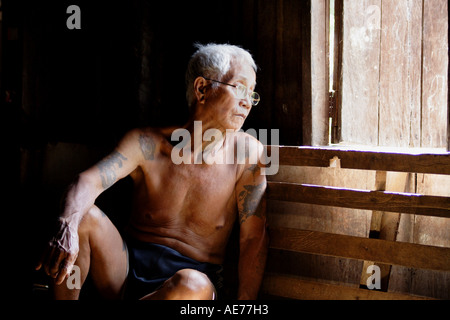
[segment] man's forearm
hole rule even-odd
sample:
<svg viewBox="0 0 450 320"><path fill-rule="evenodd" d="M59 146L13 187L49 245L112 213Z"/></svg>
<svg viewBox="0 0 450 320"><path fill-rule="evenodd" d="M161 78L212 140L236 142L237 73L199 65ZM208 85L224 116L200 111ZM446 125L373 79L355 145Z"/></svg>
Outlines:
<svg viewBox="0 0 450 320"><path fill-rule="evenodd" d="M59 218L59 220L66 223L73 228L78 228L78 226L85 213L94 205L95 201L99 194L96 188L86 175L80 174L69 187L63 199L62 208L62 212Z"/></svg>
<svg viewBox="0 0 450 320"><path fill-rule="evenodd" d="M266 236L264 236L260 239L253 239L241 244L241 249L238 268L239 276L238 299L241 300L255 300L258 296L259 291L264 273L267 255L267 246L268 240Z"/></svg>

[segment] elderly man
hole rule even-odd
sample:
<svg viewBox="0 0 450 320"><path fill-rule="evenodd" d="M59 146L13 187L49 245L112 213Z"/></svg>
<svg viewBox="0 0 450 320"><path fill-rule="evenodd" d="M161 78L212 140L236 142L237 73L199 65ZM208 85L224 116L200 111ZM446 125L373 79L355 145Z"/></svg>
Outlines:
<svg viewBox="0 0 450 320"><path fill-rule="evenodd" d="M261 163L262 145L258 140L240 130L252 107L259 102L259 95L253 91L256 84L256 65L248 52L236 46L211 44L199 47L189 63L186 75L188 101L190 108L190 119L183 128L136 129L126 134L113 152L97 164L79 175L66 194L63 211L59 219L59 231L51 241L37 268L43 268L55 281L55 297L62 299L77 299L81 290L66 285L66 280L75 265L81 272L81 284L90 273L97 290L106 298L159 299L215 299L227 242L235 221L239 218L240 228L239 274L238 299L256 299L261 282L267 253L266 218L261 207L266 181ZM116 182L130 174L134 183L133 208L129 222L122 235L100 209L94 205L95 199ZM183 149L173 142L173 133L181 129L191 134L192 139L183 142ZM201 161L213 157L220 152L233 161ZM174 163L173 155L182 153L193 161ZM222 134L210 139L201 139L210 128ZM245 145L245 154L239 154L239 145ZM201 124L200 144L198 138L197 125ZM258 161L238 161L243 159L257 159Z"/></svg>

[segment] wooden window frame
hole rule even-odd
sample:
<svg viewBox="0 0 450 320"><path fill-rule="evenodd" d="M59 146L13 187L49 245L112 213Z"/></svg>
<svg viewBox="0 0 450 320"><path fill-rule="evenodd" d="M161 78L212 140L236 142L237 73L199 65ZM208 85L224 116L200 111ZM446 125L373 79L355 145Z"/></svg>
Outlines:
<svg viewBox="0 0 450 320"><path fill-rule="evenodd" d="M343 48L344 30L343 26L344 0L335 0L335 32L334 36L335 40L334 55L334 96L329 92L327 84L330 76L328 59L330 51L328 38L329 30L329 20L330 0L320 0L312 3L312 22L311 43L312 83L313 97L311 109L311 123L306 122L304 133L304 145L321 146L328 146L332 145L349 146L342 142L341 128L342 130L342 84L343 80L342 73ZM447 103L447 135L446 152L450 151L450 91L449 89ZM424 148L422 146L412 149L423 149L429 152L435 148ZM323 57L322 53L324 46L326 59L323 64ZM447 78L447 84L450 83L450 66ZM439 153L446 147L441 147L435 150ZM324 98L317 99L320 92ZM383 146L377 147L372 147L381 150ZM322 27L317 27L320 22ZM400 148L408 150L411 148Z"/></svg>

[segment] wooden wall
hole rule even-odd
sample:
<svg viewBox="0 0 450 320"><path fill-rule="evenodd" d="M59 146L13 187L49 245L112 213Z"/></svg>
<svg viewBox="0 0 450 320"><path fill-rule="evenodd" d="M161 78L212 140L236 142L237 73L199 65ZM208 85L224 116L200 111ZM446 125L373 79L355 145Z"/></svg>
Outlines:
<svg viewBox="0 0 450 320"><path fill-rule="evenodd" d="M257 89L263 98L247 120L244 129L280 129L280 144L300 145L303 139L302 132L303 110L311 107L310 36L310 1L279 0L275 1L246 0L181 2L176 4L146 0L120 1L37 1L20 0L3 2L3 35L17 35L14 39L9 36L3 37L3 66L2 81L3 87L14 93L14 103L9 103L11 120L7 123L20 131L14 149L22 149L23 161L19 180L23 178L36 184L43 182L42 164L46 161L43 157L48 144L71 143L86 145L97 151L91 160L96 160L99 154L107 153L126 131L134 127L147 125L158 126L183 124L187 117L184 76L187 63L194 50L193 43L224 42L240 45L251 51L259 67ZM78 4L81 10L81 30L68 30L66 26L68 4Z"/></svg>
<svg viewBox="0 0 450 320"><path fill-rule="evenodd" d="M377 0L359 1L345 0L343 12L344 21L343 34L341 140L347 143L352 143L375 146L447 148L448 58L448 0L418 1Z"/></svg>
<svg viewBox="0 0 450 320"><path fill-rule="evenodd" d="M182 124L187 118L184 77L187 62L194 51L193 43L224 42L240 45L251 51L259 67L257 90L263 98L247 120L244 129L280 129L280 144L297 145L302 143L302 119L304 106L310 106L310 1L280 0L273 1L243 0L156 2L151 0L111 1L65 0L51 1L12 0L3 2L1 87L14 93L14 98L7 102L6 128L18 135L12 135L8 153L12 154L13 181L18 187L16 196L28 201L19 201L19 212L30 222L28 230L35 246L45 239L53 217L58 214L60 196L74 175L90 166L113 148L122 135L131 128L146 125L160 126ZM99 200L107 206L106 212L115 218L127 206L113 201L121 197L128 184L124 181L113 188ZM67 7L74 4L81 8L81 30L67 30ZM30 260L22 264L28 266L34 262Z"/></svg>
<svg viewBox="0 0 450 320"><path fill-rule="evenodd" d="M19 0L14 4L4 5L5 16L15 16L9 23L18 25L20 48L11 48L9 41L5 47L14 51L13 55L23 55L23 60L15 63L24 71L20 82L14 84L26 121L22 126L37 125L41 141L70 141L84 143L99 142L109 138L117 139L128 129L141 125L156 125L181 124L186 120L187 110L185 99L184 73L189 59L194 50L193 43L224 42L240 45L252 52L260 69L258 76L258 89L262 97L261 103L252 113L246 124L246 128L283 128L280 139L283 144L294 145L302 143L302 106L310 104L310 2L289 0L267 1L185 1L176 4L146 0L120 1L36 1ZM69 4L79 4L81 11L81 30L67 30L66 25L66 9ZM12 73L5 75L5 83L12 82Z"/></svg>
<svg viewBox="0 0 450 320"><path fill-rule="evenodd" d="M149 125L158 126L183 124L187 117L184 76L187 63L194 50L193 43L230 43L239 45L251 51L259 67L257 91L262 95L261 103L252 111L243 129L280 129L280 144L297 145L302 144L302 124L303 108L311 106L310 57L310 2L289 0L267 1L246 0L181 2L174 5L170 2L156 2L149 0L117 1L39 1L19 0L3 2L3 34L17 34L14 39L3 36L3 64L2 85L15 92L14 101L7 106L11 111L8 125L19 133L10 149L18 156L13 161L17 170L13 180L28 190L52 188L57 195L48 192L43 206L54 202L75 173L85 169L111 150L126 131L134 127ZM81 30L68 30L66 26L67 15L66 10L69 4L78 4L81 10ZM62 180L59 170L47 165L62 159L65 163L67 172ZM73 162L63 153L70 152L70 143L81 152Z"/></svg>
<svg viewBox="0 0 450 320"><path fill-rule="evenodd" d="M262 95L261 103L253 110L244 127L245 130L249 128L262 129L280 128L280 144L300 145L302 141L302 109L311 105L310 60L310 1L278 0L279 1L233 0L232 1L198 2L194 5L190 2L183 3L175 13L169 9L158 7L158 11L153 10L154 2L137 1L142 14L139 18L141 22L141 38L140 51L141 77L139 95L140 109L144 110L144 118L157 118L157 124L173 114L169 110L173 107L173 91L171 86L163 85L157 82L162 79L164 84L173 82L176 86L181 87L186 63L192 51L192 42L225 42L240 45L251 51L260 69L257 76L258 85L256 90ZM183 105L181 96L176 100L179 105ZM165 112L161 110L161 105L167 105ZM168 59L173 59L176 63L168 63ZM176 57L183 52L182 60ZM172 97L171 101L165 101L168 96ZM172 15L169 20L166 12Z"/></svg>

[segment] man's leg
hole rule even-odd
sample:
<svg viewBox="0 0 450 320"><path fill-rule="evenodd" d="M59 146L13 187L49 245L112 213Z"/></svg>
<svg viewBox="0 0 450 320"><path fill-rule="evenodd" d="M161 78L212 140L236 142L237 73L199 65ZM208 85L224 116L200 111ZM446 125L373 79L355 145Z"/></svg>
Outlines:
<svg viewBox="0 0 450 320"><path fill-rule="evenodd" d="M216 295L214 286L207 276L203 273L192 269L184 269L177 272L174 276L167 280L161 288L154 292L142 298L141 300L214 300Z"/></svg>
<svg viewBox="0 0 450 320"><path fill-rule="evenodd" d="M80 224L78 233L79 237L79 246L80 250L75 265L79 267L81 272L81 286L85 281L89 272L96 287L102 296L109 299L120 298L124 283L127 275L128 261L126 246L121 236L116 228L105 214L98 207L93 206L86 214ZM81 290L75 288L71 289L67 286L67 280L60 285L54 285L54 294L56 299L78 299Z"/></svg>

